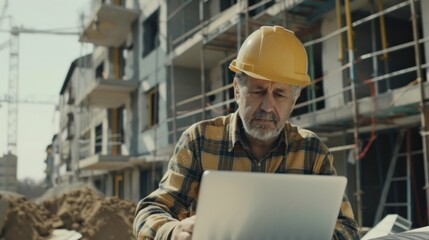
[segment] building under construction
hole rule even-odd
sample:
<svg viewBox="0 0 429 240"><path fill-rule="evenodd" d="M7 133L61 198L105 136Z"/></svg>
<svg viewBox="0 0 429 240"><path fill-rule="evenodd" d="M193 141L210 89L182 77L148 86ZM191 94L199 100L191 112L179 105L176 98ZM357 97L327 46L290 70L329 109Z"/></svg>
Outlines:
<svg viewBox="0 0 429 240"><path fill-rule="evenodd" d="M303 90L291 118L291 122L313 131L319 135L332 151L337 174L348 177L347 193L358 221L363 227L372 227L387 214L396 213L412 222L413 227L428 226L429 204L428 147L428 118L426 105L429 86L426 82L429 53L429 15L429 1L401 0L183 0L125 0L93 0L79 41L94 43L93 53L77 59L71 64L60 93L61 126L56 142L59 160L54 172L55 182L89 181L106 194L137 201L156 188L171 155L176 142L185 128L198 121L230 113L237 109L232 88L233 73L227 68L246 36L263 25L281 25L294 31L305 45L309 59L309 73L312 79L312 84Z"/></svg>

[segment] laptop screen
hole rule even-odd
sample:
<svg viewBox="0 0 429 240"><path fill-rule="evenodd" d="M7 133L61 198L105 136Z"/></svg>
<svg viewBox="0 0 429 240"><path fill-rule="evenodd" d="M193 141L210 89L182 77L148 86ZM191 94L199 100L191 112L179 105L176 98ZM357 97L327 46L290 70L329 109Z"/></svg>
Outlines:
<svg viewBox="0 0 429 240"><path fill-rule="evenodd" d="M335 176L285 174L220 171L206 171L203 175L200 187L196 214L197 214L193 235L193 239L205 239L209 240L222 239L323 239L332 239L332 237L347 181L345 177Z"/></svg>

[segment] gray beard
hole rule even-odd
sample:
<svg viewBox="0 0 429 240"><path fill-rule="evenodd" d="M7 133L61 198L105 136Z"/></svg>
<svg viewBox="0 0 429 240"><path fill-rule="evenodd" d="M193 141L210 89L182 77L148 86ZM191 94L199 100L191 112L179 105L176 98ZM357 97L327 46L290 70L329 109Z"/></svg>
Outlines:
<svg viewBox="0 0 429 240"><path fill-rule="evenodd" d="M283 128L282 128L275 130L268 130L263 127L258 127L252 128L249 123L243 120L243 122L242 120L243 126L247 134L253 138L263 141L268 141L276 139L280 134Z"/></svg>

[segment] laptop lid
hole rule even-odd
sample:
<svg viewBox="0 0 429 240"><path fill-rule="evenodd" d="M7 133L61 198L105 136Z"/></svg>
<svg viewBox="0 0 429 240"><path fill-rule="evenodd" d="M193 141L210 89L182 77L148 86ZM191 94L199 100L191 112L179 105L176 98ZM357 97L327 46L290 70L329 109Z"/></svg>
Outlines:
<svg viewBox="0 0 429 240"><path fill-rule="evenodd" d="M347 181L345 177L335 176L259 173L224 171L206 171L203 175L200 187L196 215L197 215L193 233L193 240L242 239L303 239L308 240L315 239L319 240L332 239L335 226Z"/></svg>

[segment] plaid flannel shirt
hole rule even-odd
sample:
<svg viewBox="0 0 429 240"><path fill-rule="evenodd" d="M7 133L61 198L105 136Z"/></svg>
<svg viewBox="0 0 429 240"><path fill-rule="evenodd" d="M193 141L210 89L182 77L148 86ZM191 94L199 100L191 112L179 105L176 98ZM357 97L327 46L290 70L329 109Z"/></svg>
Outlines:
<svg viewBox="0 0 429 240"><path fill-rule="evenodd" d="M264 172L284 174L288 173L303 174L336 175L336 171L333 165L333 157L324 143L312 132L287 123L280 139L270 152L260 159L254 157L244 139L244 132L238 112L229 115L197 123L193 125L184 132L176 145L175 151L169 163L168 168L160 183L159 188L140 201L137 207L133 226L134 232L138 239L167 239L178 222L195 214L199 185L203 171L208 170L248 171L255 172ZM346 196L344 196L335 229L333 239L360 239L357 222L355 221L351 206Z"/></svg>

